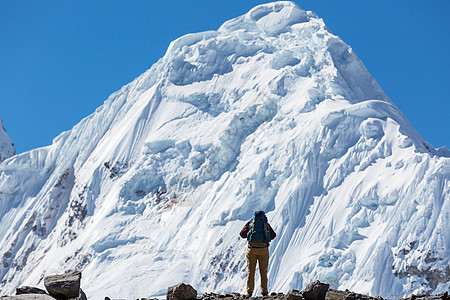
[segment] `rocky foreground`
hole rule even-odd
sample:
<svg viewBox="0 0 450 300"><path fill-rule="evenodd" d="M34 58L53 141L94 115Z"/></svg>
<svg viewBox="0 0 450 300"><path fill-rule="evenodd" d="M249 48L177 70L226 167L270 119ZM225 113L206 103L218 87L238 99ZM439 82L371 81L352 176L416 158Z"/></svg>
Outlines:
<svg viewBox="0 0 450 300"><path fill-rule="evenodd" d="M305 289L301 291L293 289L286 294L280 293L273 293L267 296L261 297L250 297L237 293L224 294L206 293L202 295L198 295L196 290L192 286L182 283L168 288L166 299L169 300L249 300L253 299L270 300L372 300L383 300L381 296L373 297L355 293L347 290L343 291L329 289L329 285L318 281L309 284ZM16 289L16 295L12 296L1 296L0 300L87 300L88 298L81 288L81 272L76 271L65 274L48 276L44 278L44 284L47 291L41 289L36 287L23 286ZM408 298L401 298L398 300L445 300L449 299L447 292L435 296L419 295L412 295ZM138 300L159 300L155 299L139 298ZM115 298L105 297L105 300L115 300Z"/></svg>
<svg viewBox="0 0 450 300"><path fill-rule="evenodd" d="M286 294L282 293L273 293L267 296L261 297L251 297L249 298L244 295L237 293L233 293L224 295L212 293L206 293L200 296L193 297L194 295L194 291L188 292L185 290L193 290L192 287L181 284L168 288L167 300L195 300L246 300L250 299L267 300L373 300L382 300L384 299L380 296L373 297L348 291L349 290L343 291L329 289L329 285L316 281L309 284L305 289L301 291L293 289ZM401 298L398 300L436 300L440 299L445 300L449 299L447 292L434 296L418 295L412 295L407 298ZM178 295L174 297L174 288L184 292L178 292ZM190 298L186 298L181 295L189 295Z"/></svg>

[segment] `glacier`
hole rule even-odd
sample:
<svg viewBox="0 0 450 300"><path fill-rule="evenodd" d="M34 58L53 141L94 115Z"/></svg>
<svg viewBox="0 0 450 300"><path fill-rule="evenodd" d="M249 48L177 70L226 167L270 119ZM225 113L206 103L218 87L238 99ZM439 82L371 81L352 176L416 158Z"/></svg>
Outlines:
<svg viewBox="0 0 450 300"><path fill-rule="evenodd" d="M450 289L450 221L450 154L447 148L435 149L420 136L369 73L350 47L332 33L315 13L303 10L293 2L281 1L257 6L244 15L226 22L217 30L185 35L172 42L163 57L146 72L110 96L102 106L71 129L58 135L50 145L13 156L0 163L0 293L12 294L19 285L42 285L44 276L74 270L83 271L82 287L89 298L102 299L106 296L116 298L163 297L168 286L183 282L191 284L200 292L244 292L246 272L246 241L239 238L239 231L256 209L265 210L278 237L270 244L269 290L285 292L293 288L300 289L316 279L329 283L331 287L390 298L420 293L439 293Z"/></svg>

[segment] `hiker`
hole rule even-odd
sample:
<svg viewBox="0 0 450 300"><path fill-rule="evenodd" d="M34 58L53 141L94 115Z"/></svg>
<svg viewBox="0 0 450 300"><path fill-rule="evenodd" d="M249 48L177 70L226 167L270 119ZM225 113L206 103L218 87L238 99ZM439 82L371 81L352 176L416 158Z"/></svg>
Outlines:
<svg viewBox="0 0 450 300"><path fill-rule="evenodd" d="M271 240L275 239L276 234L268 222L265 212L260 210L261 211L255 211L253 217L243 228L240 233L241 238L247 238L248 243L247 256L247 265L248 269L247 280L247 297L251 297L254 289L254 280L256 268L256 263L258 262L261 280L261 292L263 296L268 295L268 280L267 276L269 260L269 251L268 247Z"/></svg>

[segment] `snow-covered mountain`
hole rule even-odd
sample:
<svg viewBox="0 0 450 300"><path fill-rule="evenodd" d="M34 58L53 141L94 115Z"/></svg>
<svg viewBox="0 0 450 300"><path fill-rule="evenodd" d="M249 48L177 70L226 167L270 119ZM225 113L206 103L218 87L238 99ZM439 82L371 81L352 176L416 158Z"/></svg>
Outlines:
<svg viewBox="0 0 450 300"><path fill-rule="evenodd" d="M102 299L106 296L128 299L164 295L168 286L181 282L191 283L198 291L244 292L246 269L246 242L238 237L238 232L256 209L265 210L278 237L270 245L269 287L273 292L303 287L315 279L330 283L332 287L387 297L423 292L436 293L449 289L450 225L450 160L446 149L435 150L422 139L371 76L349 46L328 30L322 19L290 2L284 1L257 6L246 14L226 22L217 30L186 35L172 42L165 55L145 73L109 97L103 105L69 131L61 133L51 145L14 156L0 164L0 290L7 295L20 285L41 285L45 275L76 269L83 271L83 288L90 299Z"/></svg>
<svg viewBox="0 0 450 300"><path fill-rule="evenodd" d="M3 125L3 121L0 117L0 162L1 162L10 157L14 155L15 155L15 149L11 139L6 132L6 131Z"/></svg>

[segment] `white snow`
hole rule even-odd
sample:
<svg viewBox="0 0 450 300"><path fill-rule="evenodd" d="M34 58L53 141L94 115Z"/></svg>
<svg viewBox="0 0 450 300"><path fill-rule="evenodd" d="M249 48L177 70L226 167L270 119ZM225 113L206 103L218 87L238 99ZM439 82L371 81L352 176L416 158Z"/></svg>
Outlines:
<svg viewBox="0 0 450 300"><path fill-rule="evenodd" d="M191 284L200 292L244 292L246 271L246 242L237 235L254 210L264 209L278 237L270 245L269 288L273 291L287 291L292 288L300 289L316 279L330 283L331 287L387 297L398 297L420 292L438 293L449 289L449 282L428 282L427 272L445 272L450 258L450 191L449 187L450 161L447 149L434 149L425 142L381 89L349 46L332 34L314 13L304 11L292 2L283 1L257 6L248 13L227 22L217 30L187 35L173 42L164 56L144 74L109 97L103 105L69 131L61 133L50 146L17 155L0 164L0 290L10 295L18 285L43 285L43 276L75 269L83 271L82 287L90 299L102 299L106 296L129 299L165 295L168 286L183 282Z"/></svg>

